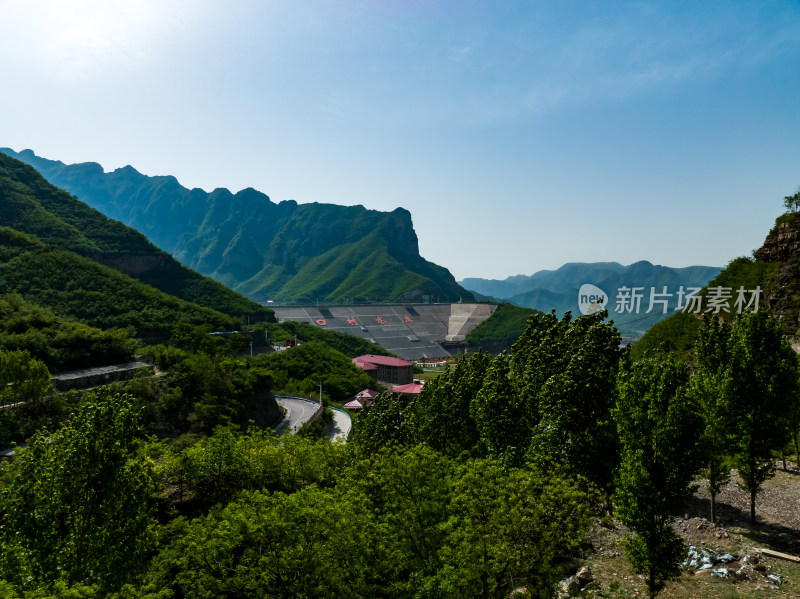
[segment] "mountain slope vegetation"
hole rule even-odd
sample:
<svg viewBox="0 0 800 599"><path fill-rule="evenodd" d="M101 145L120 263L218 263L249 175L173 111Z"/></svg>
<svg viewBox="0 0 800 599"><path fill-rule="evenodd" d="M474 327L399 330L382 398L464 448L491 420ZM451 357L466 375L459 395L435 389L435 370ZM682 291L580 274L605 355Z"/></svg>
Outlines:
<svg viewBox="0 0 800 599"><path fill-rule="evenodd" d="M505 303L499 306L488 319L482 322L466 336L465 341L471 346L480 348L485 351L496 353L510 348L524 332L529 318L536 311L528 308L521 308L512 304Z"/></svg>
<svg viewBox="0 0 800 599"><path fill-rule="evenodd" d="M233 292L222 285L184 267L170 256L153 245L141 234L118 221L112 220L49 183L30 166L0 153L0 224L34 236L50 247L70 251L96 262L112 268L176 297L235 316L245 316L258 320L274 320L271 311Z"/></svg>
<svg viewBox="0 0 800 599"><path fill-rule="evenodd" d="M472 300L472 295L456 283L449 271L421 258L409 211L400 208L388 213L352 206L313 203L300 205L293 201L274 203L264 194L249 187L235 194L223 188L208 193L200 189L184 189L173 176L148 177L127 166L106 174L97 163L67 165L38 157L29 150L18 153L4 147L1 151L34 166L52 183L69 191L103 213L141 231L184 264L253 299L297 302L322 300L329 303L376 300L419 301L426 295L440 301Z"/></svg>
<svg viewBox="0 0 800 599"><path fill-rule="evenodd" d="M27 351L34 358L42 361L51 372L113 364L129 360L140 345L132 338L129 330L124 329L102 330L71 318L56 315L51 311L26 301L18 293L12 293L0 297L0 350Z"/></svg>
<svg viewBox="0 0 800 599"><path fill-rule="evenodd" d="M15 292L34 304L48 308L57 314L69 317L102 329L129 328L138 337L165 337L177 322L186 322L197 324L206 323L218 328L235 328L241 323L237 318L176 298L103 265L69 251L54 248L33 237L6 227L0 227L0 289L6 292Z"/></svg>

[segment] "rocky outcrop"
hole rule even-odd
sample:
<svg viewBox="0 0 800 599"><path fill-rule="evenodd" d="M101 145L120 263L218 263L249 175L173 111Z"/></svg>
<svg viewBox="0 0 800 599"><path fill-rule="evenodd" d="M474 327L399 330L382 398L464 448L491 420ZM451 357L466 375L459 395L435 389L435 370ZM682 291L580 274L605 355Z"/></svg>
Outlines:
<svg viewBox="0 0 800 599"><path fill-rule="evenodd" d="M780 323L785 333L792 338L800 335L800 213L785 214L777 219L776 224L767 236L763 245L753 253L756 260L768 264L762 282L763 304Z"/></svg>
<svg viewBox="0 0 800 599"><path fill-rule="evenodd" d="M768 235L762 247L754 252L754 257L758 260L769 262L789 262L792 258L800 259L800 214L793 214L780 217L775 226Z"/></svg>

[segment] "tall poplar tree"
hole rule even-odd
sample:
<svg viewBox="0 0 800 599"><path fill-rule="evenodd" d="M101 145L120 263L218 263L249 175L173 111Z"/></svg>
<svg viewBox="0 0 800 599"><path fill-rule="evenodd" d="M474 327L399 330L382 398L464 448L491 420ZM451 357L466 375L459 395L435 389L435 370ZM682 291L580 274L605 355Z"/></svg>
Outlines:
<svg viewBox="0 0 800 599"><path fill-rule="evenodd" d="M707 488L710 495L710 518L712 523L716 521L716 497L724 484L730 480L730 470L728 458L732 450L734 426L734 421L731 403L725 391L729 360L729 350L730 326L720 322L718 318L707 315L698 333L695 345L695 352L698 364L698 370L692 378L692 393L696 398L703 417L704 427L701 441L704 457L704 473L708 481Z"/></svg>
<svg viewBox="0 0 800 599"><path fill-rule="evenodd" d="M697 443L701 433L702 422L687 392L688 375L685 367L669 361L645 360L621 367L617 405L614 414L618 430L621 455L613 498L617 509L617 516L634 534L622 542L634 573L645 575L645 583L651 598L663 589L668 580L680 575L680 562L684 554L683 542L670 525L673 518L684 512L693 492L692 482L701 465Z"/></svg>
<svg viewBox="0 0 800 599"><path fill-rule="evenodd" d="M750 522L755 525L755 507L756 497L764 482L774 474L773 452L781 449L788 440L787 422L792 404L796 399L798 388L798 362L797 357L775 321L765 311L754 313L744 313L733 324L728 342L728 362L725 374L724 392L734 415L734 461L745 488L750 494Z"/></svg>

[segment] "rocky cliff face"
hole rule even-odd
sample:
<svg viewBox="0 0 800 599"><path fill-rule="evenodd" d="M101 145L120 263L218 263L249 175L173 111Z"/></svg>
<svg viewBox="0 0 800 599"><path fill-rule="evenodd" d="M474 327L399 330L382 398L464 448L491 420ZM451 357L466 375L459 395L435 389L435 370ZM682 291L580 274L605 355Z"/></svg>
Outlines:
<svg viewBox="0 0 800 599"><path fill-rule="evenodd" d="M760 248L753 253L758 262L766 263L765 275L762 279L763 301L765 306L782 325L786 334L794 338L800 335L800 214L788 214L780 217Z"/></svg>
<svg viewBox="0 0 800 599"><path fill-rule="evenodd" d="M778 219L775 226L767 236L762 247L754 252L755 259L771 262L787 262L794 257L800 260L800 213L798 214L784 215Z"/></svg>

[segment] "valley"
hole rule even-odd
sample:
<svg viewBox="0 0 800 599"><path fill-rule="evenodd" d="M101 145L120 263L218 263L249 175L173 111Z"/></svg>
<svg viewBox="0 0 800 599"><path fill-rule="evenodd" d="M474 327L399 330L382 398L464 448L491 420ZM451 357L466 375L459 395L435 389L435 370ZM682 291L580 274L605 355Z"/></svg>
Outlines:
<svg viewBox="0 0 800 599"><path fill-rule="evenodd" d="M0 466L0 584L16 599L55 599L61 588L116 599L129 591L144 599L207 596L207 589L290 589L289 596L407 597L426 587L445 597L558 593L616 597L662 593L666 597L743 595L774 587L786 597L796 592L796 569L758 557L769 571L746 566L756 551L796 551L796 524L784 515L798 492L791 457L797 453L800 364L788 340L797 336L796 254L800 225L797 214L782 215L753 258L737 258L724 267L670 268L651 264L579 263L503 281L455 280L446 269L421 259L409 212L378 213L358 207L276 205L254 191L193 196L182 209L204 211L205 233L179 251L183 260L206 267L215 280L180 263L140 233L50 184L29 166L0 154L0 383L0 438L7 464ZM419 373L425 384L408 391L370 375L361 356L382 364L398 360L447 359L436 373ZM270 243L246 248L246 227L234 221L233 200L259 202L272 217L286 211ZM686 542L738 553L741 569L712 583L696 565L681 566ZM126 168L109 174L90 166L48 164L73 179L88 168L94 186L112 190L120 178L140 183L138 198L157 182ZM354 221L370 233L352 242L334 243ZM351 415L339 409L366 389L372 398ZM642 538L658 546L659 561L642 561ZM24 498L35 497L48 517L33 518ZM261 577L263 558L289 572ZM65 514L95 523L83 534ZM716 517L702 512L711 488ZM296 546L312 546L313 555L288 555ZM758 418L735 418L758 403ZM81 534L90 558L72 548ZM329 563L346 561L346 580ZM483 561L473 558L479 547L491 547ZM153 223L167 204L151 205ZM778 455L788 464L773 478ZM649 475L669 468L669 481Z"/></svg>

